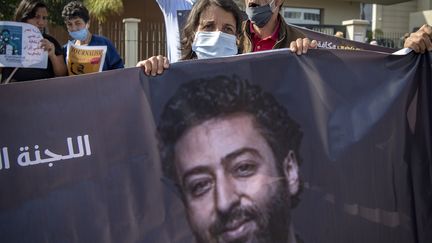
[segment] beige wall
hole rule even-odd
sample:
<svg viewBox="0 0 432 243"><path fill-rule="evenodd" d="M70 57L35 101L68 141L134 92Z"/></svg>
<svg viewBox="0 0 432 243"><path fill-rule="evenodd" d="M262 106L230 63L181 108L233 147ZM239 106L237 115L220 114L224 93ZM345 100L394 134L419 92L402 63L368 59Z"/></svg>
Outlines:
<svg viewBox="0 0 432 243"><path fill-rule="evenodd" d="M409 17L411 12L415 12L417 8L417 1L411 1L392 5L374 5L373 11L372 26L373 30L379 29L387 33L404 33L410 31L409 24Z"/></svg>
<svg viewBox="0 0 432 243"><path fill-rule="evenodd" d="M411 31L415 28L419 28L420 27L424 24L426 23L430 25L432 25L432 10L427 10L429 11L423 11L412 13L410 15L409 24L409 28Z"/></svg>
<svg viewBox="0 0 432 243"><path fill-rule="evenodd" d="M373 12L374 16L372 22L372 29L380 29L386 32L397 32L401 33L413 31L413 28L421 27L420 26L425 23L432 24L432 0L414 0L406 2L392 5L375 5Z"/></svg>
<svg viewBox="0 0 432 243"><path fill-rule="evenodd" d="M430 10L432 9L432 0L418 0L418 6L417 11Z"/></svg>

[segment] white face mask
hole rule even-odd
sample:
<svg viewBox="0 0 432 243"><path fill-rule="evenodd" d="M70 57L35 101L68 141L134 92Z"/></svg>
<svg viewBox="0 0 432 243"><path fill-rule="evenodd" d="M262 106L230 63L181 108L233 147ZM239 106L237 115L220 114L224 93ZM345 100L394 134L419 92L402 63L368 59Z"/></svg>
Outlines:
<svg viewBox="0 0 432 243"><path fill-rule="evenodd" d="M219 57L235 55L238 53L238 49L236 41L236 37L237 36L218 31L214 31L210 32L198 32L196 33L194 41L192 45L192 49L196 54L199 59Z"/></svg>

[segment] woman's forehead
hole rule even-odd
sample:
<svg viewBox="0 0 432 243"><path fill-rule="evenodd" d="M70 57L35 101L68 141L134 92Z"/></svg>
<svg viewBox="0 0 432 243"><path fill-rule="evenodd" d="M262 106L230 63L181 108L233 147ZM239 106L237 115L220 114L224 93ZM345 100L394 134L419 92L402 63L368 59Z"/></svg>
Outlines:
<svg viewBox="0 0 432 243"><path fill-rule="evenodd" d="M200 15L200 23L210 21L214 21L223 22L229 24L236 25L236 21L234 16L233 13L229 12L218 6L212 4L208 6L204 9L204 10Z"/></svg>

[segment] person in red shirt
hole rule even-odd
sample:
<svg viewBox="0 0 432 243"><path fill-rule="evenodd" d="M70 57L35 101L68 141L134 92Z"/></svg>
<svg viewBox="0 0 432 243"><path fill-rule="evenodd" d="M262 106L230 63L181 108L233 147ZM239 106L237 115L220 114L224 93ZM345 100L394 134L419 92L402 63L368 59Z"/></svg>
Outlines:
<svg viewBox="0 0 432 243"><path fill-rule="evenodd" d="M185 26L183 35L181 48L182 52L182 60L227 56L251 51L244 51L241 46L237 46L237 42L243 34L241 27L240 11L235 3L231 0L199 0L193 7ZM145 60L138 62L136 66L143 68L146 75L155 75L160 74L169 67L169 60L165 57L160 55L151 57ZM260 41L259 35L255 35L258 44L256 46L257 50L271 49L275 44L281 34L277 27L273 35ZM309 46L314 49L317 45L316 41L311 42L306 38L304 39L299 39L299 43L293 41L291 50L295 52L299 50L298 54L306 53ZM213 38L209 43L216 43L213 45L206 44L211 36L207 36L219 32L225 32L220 36L224 37L231 36L227 38ZM206 32L206 40L204 44L205 48L199 44L201 40L196 38L196 34L200 35L199 32ZM206 54L204 49L209 49ZM297 44L302 45L297 48ZM225 52L228 50L235 50L233 51ZM283 31L282 35L286 34Z"/></svg>
<svg viewBox="0 0 432 243"><path fill-rule="evenodd" d="M240 46L244 53L260 51L283 48L290 48L292 52L295 52L299 55L307 53L308 49L317 47L317 42L307 38L300 32L286 24L283 18L279 13L284 0L245 0L246 12L248 16L248 20L244 22L242 26L243 30L243 34L240 38Z"/></svg>
<svg viewBox="0 0 432 243"><path fill-rule="evenodd" d="M235 55L241 52L238 48L237 43L238 37L241 33L241 11L233 0L199 0L193 6L183 30L180 49L182 54L181 60L210 58ZM136 66L142 68L146 75L150 75L154 76L160 74L169 67L169 60L161 54L138 62ZM210 46L208 43L212 43Z"/></svg>

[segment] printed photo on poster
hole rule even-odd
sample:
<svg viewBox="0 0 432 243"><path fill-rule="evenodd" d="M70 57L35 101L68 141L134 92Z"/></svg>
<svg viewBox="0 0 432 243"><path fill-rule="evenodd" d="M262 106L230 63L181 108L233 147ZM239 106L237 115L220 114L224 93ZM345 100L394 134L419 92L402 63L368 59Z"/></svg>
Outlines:
<svg viewBox="0 0 432 243"><path fill-rule="evenodd" d="M298 173L300 157L299 151L302 135L301 126L290 117L286 108L276 100L272 94L263 91L261 87L235 77L218 76L194 81L183 84L168 102L163 110L158 128L163 171L164 175L180 188L189 223L197 242L295 242L296 237L291 220L291 208L297 205L300 182Z"/></svg>
<svg viewBox="0 0 432 243"><path fill-rule="evenodd" d="M0 27L0 55L21 55L21 50L22 32L22 28L18 26L15 26L5 25Z"/></svg>
<svg viewBox="0 0 432 243"><path fill-rule="evenodd" d="M103 68L104 63L107 50L107 46L81 46L75 45L69 41L67 48L67 66L69 75L77 75L90 73L101 72Z"/></svg>
<svg viewBox="0 0 432 243"><path fill-rule="evenodd" d="M39 42L43 39L42 33L35 26L26 23L6 21L0 21L0 67L15 67L47 68L48 56L47 52L42 49Z"/></svg>

